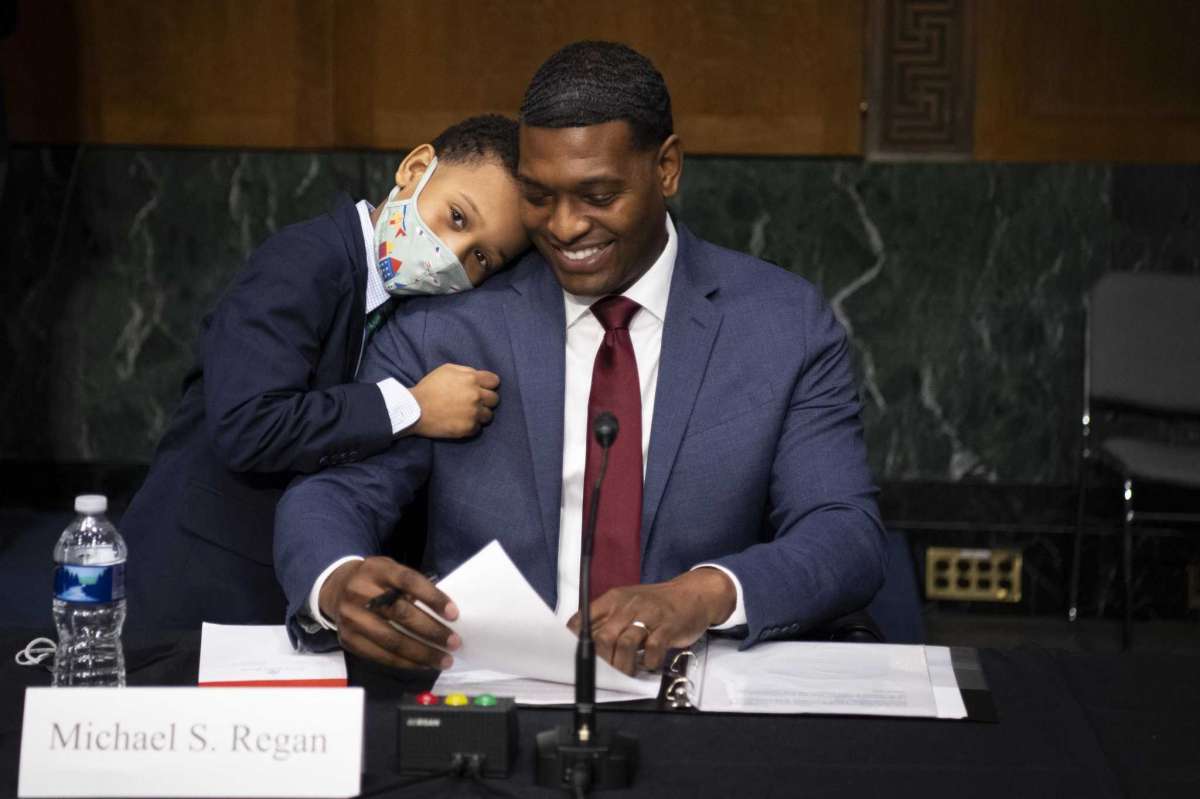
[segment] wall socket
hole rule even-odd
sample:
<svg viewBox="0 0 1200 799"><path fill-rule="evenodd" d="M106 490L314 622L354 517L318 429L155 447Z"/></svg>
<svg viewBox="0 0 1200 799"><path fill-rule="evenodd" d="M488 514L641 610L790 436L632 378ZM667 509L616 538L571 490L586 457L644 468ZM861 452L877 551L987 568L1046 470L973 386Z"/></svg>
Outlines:
<svg viewBox="0 0 1200 799"><path fill-rule="evenodd" d="M1022 579L1022 553L1020 549L1000 548L979 548L929 547L926 551L925 595L929 599L1015 603L1020 602Z"/></svg>

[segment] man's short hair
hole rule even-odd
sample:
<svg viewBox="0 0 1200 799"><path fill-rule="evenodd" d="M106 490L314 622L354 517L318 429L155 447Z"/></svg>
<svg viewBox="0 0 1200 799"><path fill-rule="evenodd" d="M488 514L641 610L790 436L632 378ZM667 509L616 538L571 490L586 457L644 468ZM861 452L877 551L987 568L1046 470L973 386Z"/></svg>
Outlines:
<svg viewBox="0 0 1200 799"><path fill-rule="evenodd" d="M537 70L525 94L520 113L520 123L533 127L559 128L588 126L618 120L627 121L632 129L634 147L643 150L658 146L674 132L670 96L661 74L647 58L626 45L601 41L581 41L566 46L554 54Z"/></svg>
<svg viewBox="0 0 1200 799"><path fill-rule="evenodd" d="M431 143L440 162L452 163L472 163L492 159L499 161L512 175L516 176L519 150L518 122L497 113L470 117L444 130Z"/></svg>

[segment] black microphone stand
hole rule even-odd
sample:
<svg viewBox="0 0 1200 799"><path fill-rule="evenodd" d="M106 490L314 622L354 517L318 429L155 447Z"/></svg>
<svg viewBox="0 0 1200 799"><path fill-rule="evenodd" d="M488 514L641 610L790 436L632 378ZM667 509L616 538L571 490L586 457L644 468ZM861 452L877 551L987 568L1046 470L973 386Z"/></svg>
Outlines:
<svg viewBox="0 0 1200 799"><path fill-rule="evenodd" d="M593 787L604 789L629 787L636 767L638 747L636 737L623 733L601 734L597 726L595 700L595 654L590 611L590 571L594 541L594 534L602 483L607 470L609 450L619 430L616 418L609 412L597 415L593 431L602 451L600 467L593 488L586 526L581 541L579 600L581 622L576 654L576 696L573 726L545 730L537 735L537 781L539 785L569 789L577 796L585 796Z"/></svg>

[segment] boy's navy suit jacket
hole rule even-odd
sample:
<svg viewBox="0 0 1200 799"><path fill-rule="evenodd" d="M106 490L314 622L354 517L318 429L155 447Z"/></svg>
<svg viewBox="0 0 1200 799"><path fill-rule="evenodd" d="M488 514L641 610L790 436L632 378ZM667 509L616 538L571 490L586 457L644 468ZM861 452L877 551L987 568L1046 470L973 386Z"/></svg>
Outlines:
<svg viewBox="0 0 1200 799"><path fill-rule="evenodd" d="M273 575L271 539L276 502L294 476L381 451L393 441L386 406L376 385L354 382L363 336L366 275L364 238L358 212L348 197L342 197L330 213L284 229L257 249L203 324L196 346L196 363L184 379L182 400L156 452L149 475L119 525L128 542L129 623L132 627L195 626L202 620L233 623L279 623L284 611L283 594Z"/></svg>
<svg viewBox="0 0 1200 799"><path fill-rule="evenodd" d="M712 562L728 567L742 583L748 617L747 642L792 635L868 604L884 575L884 539L862 441L857 392L844 331L814 286L776 266L703 242L679 225L679 250L669 295L645 481L642 514L642 581L665 581L699 563ZM464 296L412 300L375 335L359 378L377 380L390 374L407 383L445 361L496 371L502 396L493 421L477 437L458 441L400 440L384 453L307 477L289 488L276 513L275 565L289 600L288 625L303 647L318 649L337 644L330 632L305 633L296 619L319 572L341 555L377 555L387 547L395 522L416 489L428 480L428 534L424 567L445 575L495 537L548 605L556 606L563 435L565 331L563 294L546 262L534 251L512 269Z"/></svg>

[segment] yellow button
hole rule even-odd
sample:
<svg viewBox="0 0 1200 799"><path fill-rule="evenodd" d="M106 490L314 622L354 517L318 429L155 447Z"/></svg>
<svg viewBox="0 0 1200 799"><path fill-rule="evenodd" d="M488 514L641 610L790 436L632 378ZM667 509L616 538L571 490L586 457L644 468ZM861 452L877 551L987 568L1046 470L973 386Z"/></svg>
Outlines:
<svg viewBox="0 0 1200 799"><path fill-rule="evenodd" d="M454 693L446 696L444 703L445 705L454 706L464 706L468 704L468 699L466 695L461 693Z"/></svg>

